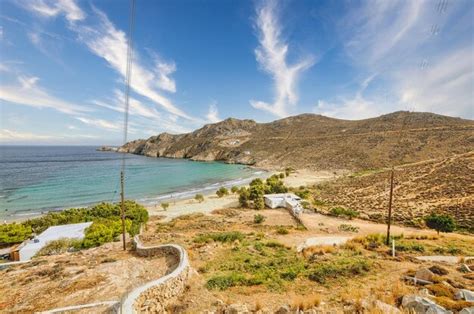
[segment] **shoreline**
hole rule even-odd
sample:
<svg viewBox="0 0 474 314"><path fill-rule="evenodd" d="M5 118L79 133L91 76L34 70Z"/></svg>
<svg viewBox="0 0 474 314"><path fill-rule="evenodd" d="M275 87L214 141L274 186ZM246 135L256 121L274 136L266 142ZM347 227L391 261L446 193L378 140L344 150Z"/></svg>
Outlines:
<svg viewBox="0 0 474 314"><path fill-rule="evenodd" d="M217 189L223 186L229 189L233 186L247 186L252 179L259 178L265 179L273 175L281 172L275 171L270 171L260 168L252 167L254 170L263 172L257 175L237 180L232 180L220 183L215 183L203 189L187 189L165 194L159 194L149 197L145 200L141 199L134 199L148 210L150 216L165 216L165 219L171 219L182 215L186 215L192 213L209 213L217 209L230 208L238 206L238 194L232 194L219 198L215 193ZM298 187L302 185L308 185L315 184L334 179L334 174L330 171L314 171L306 169L296 170L283 180L288 187ZM65 208L27 214L10 216L2 218L2 223L7 223L22 222L31 219L38 218L51 212L57 212L68 209L73 207L63 207ZM204 201L200 203L193 199L196 194L202 194L204 197ZM169 203L169 208L165 211L160 207L160 203ZM97 203L92 204L75 207L90 207Z"/></svg>

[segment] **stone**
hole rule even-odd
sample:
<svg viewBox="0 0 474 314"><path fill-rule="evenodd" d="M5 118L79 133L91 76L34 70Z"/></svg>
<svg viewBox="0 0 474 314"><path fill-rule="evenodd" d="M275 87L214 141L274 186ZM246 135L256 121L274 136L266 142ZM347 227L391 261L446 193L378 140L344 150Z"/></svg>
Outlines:
<svg viewBox="0 0 474 314"><path fill-rule="evenodd" d="M287 314L291 313L291 309L288 305L284 305L280 307L275 313L276 314Z"/></svg>
<svg viewBox="0 0 474 314"><path fill-rule="evenodd" d="M468 265L466 264L461 264L460 269L461 272L465 272L468 273L472 271Z"/></svg>
<svg viewBox="0 0 474 314"><path fill-rule="evenodd" d="M402 307L410 311L412 311L418 314L452 314L452 312L447 310L444 308L438 305L434 302L426 298L421 297L416 295L405 295L402 300Z"/></svg>
<svg viewBox="0 0 474 314"><path fill-rule="evenodd" d="M224 312L226 314L241 314L250 313L246 305L242 304L232 304L228 306L227 307Z"/></svg>
<svg viewBox="0 0 474 314"><path fill-rule="evenodd" d="M470 302L474 302L474 292L471 291L466 289L459 289L455 294L454 298L457 300L464 300Z"/></svg>
<svg viewBox="0 0 474 314"><path fill-rule="evenodd" d="M425 297L431 297L434 295L431 295L428 289L424 288L419 291L420 296Z"/></svg>
<svg viewBox="0 0 474 314"><path fill-rule="evenodd" d="M473 307L465 308L460 311L459 314L474 314L474 305Z"/></svg>
<svg viewBox="0 0 474 314"><path fill-rule="evenodd" d="M429 270L435 274L440 275L446 275L450 272L448 270L438 265L434 265L430 267Z"/></svg>
<svg viewBox="0 0 474 314"><path fill-rule="evenodd" d="M426 268L421 268L416 272L414 277L418 278L416 279L421 279L423 280L432 282L435 274L433 272Z"/></svg>
<svg viewBox="0 0 474 314"><path fill-rule="evenodd" d="M399 314L402 312L397 308L389 304L383 302L379 300L375 300L371 301L367 299L363 299L361 303L362 307L366 310L376 310L382 313L391 314Z"/></svg>

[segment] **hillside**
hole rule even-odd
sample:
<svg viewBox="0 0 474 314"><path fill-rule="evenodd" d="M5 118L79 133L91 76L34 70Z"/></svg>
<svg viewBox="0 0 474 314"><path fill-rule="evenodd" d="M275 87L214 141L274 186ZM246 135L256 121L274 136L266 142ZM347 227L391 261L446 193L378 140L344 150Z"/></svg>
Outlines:
<svg viewBox="0 0 474 314"><path fill-rule="evenodd" d="M352 170L377 168L414 162L468 152L474 149L474 121L428 113L395 112L375 118L360 120L340 120L312 114L305 114L286 118L268 123L257 123L252 120L241 120L230 118L215 124L209 124L191 133L176 135L164 133L145 140L135 140L124 145L119 151L155 157L186 158L202 161L218 160L230 163L238 163L273 169L287 167L318 169L347 169Z"/></svg>
<svg viewBox="0 0 474 314"><path fill-rule="evenodd" d="M446 158L440 158L402 166L395 168L394 178L395 185L394 189L393 218L398 223L417 226L420 222L420 218L434 212L452 215L461 227L473 229L474 223L474 182L472 176L474 172L474 151ZM381 170L366 171L343 177L316 187L316 194L319 201L321 211L335 205L342 206L356 210L366 216L366 219L382 222L386 221L388 206L390 169L379 169Z"/></svg>

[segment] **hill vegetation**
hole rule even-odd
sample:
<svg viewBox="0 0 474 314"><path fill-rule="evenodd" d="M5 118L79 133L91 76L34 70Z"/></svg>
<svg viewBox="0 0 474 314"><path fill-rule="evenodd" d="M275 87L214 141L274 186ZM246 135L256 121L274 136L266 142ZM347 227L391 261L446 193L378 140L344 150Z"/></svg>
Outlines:
<svg viewBox="0 0 474 314"><path fill-rule="evenodd" d="M165 133L145 139L130 142L121 147L118 151L144 155L152 157L189 158L193 160L206 161L216 160L231 163L238 163L273 169L282 169L286 167L303 168L318 170L341 169L356 170L375 169L464 153L474 150L474 121L428 113L395 112L375 118L360 120L340 120L312 114L305 114L287 118L268 123L258 123L252 120L241 120L230 118L215 124L209 124L191 133L175 135Z"/></svg>

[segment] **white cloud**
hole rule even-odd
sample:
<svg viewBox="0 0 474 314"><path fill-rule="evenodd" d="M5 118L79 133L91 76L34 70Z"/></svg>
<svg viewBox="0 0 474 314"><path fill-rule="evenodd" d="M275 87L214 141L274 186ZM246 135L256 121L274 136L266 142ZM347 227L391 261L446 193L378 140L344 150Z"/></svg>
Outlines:
<svg viewBox="0 0 474 314"><path fill-rule="evenodd" d="M429 111L454 116L461 116L470 118L474 118L474 59L472 47L466 47L452 52L447 55L440 58L430 66L422 69L404 70L396 74L398 85L398 95L402 103L407 105L418 111Z"/></svg>
<svg viewBox="0 0 474 314"><path fill-rule="evenodd" d="M255 50L256 58L263 70L271 76L274 81L275 95L275 99L273 105L262 101L251 101L251 105L255 108L265 110L279 117L287 116L298 101L297 84L299 78L303 72L316 63L313 57L307 57L292 65L287 65L288 45L282 38L280 22L279 22L276 11L277 2L268 0L264 2L257 10L257 19L256 26L259 33L259 38L260 46Z"/></svg>
<svg viewBox="0 0 474 314"><path fill-rule="evenodd" d="M173 61L168 63L155 58L155 64L157 81L156 83L159 88L166 91L172 92L176 92L176 84L174 80L169 76L176 71L176 65Z"/></svg>
<svg viewBox="0 0 474 314"><path fill-rule="evenodd" d="M0 129L0 142L15 141L36 140L48 140L54 138L53 136L36 134L31 133L27 132L21 132L13 130L4 129Z"/></svg>
<svg viewBox="0 0 474 314"><path fill-rule="evenodd" d="M207 120L211 123L216 123L222 120L219 116L218 110L216 104L217 103L213 103L209 106L209 110L206 116Z"/></svg>
<svg viewBox="0 0 474 314"><path fill-rule="evenodd" d="M94 54L106 60L110 67L116 71L123 77L125 77L126 71L127 49L127 38L125 33L114 26L103 12L94 9L99 21L98 25L93 26L81 26L75 25L72 29L78 32L79 38ZM155 72L149 70L142 66L138 57L138 53L134 50L134 57L132 69L131 87L137 93L149 99L159 105L164 109L174 115L191 120L195 120L172 103L172 101L157 91L156 86L167 91L175 91L175 83L168 76L175 71L175 67L169 64L159 63Z"/></svg>
<svg viewBox="0 0 474 314"><path fill-rule="evenodd" d="M68 114L77 114L77 113L90 111L90 109L72 103L58 98L52 95L46 90L38 85L39 77L19 75L17 79L18 83L11 85L0 85L0 99L7 102L39 108L49 108Z"/></svg>
<svg viewBox="0 0 474 314"><path fill-rule="evenodd" d="M63 14L69 22L74 22L82 20L86 17L86 15L75 2L74 0L39 0L31 1L21 0L21 5L27 9L44 17L55 17L61 14Z"/></svg>
<svg viewBox="0 0 474 314"><path fill-rule="evenodd" d="M95 127L111 131L120 131L122 127L121 123L112 122L101 119L89 118L81 117L77 117L75 118L85 124Z"/></svg>

